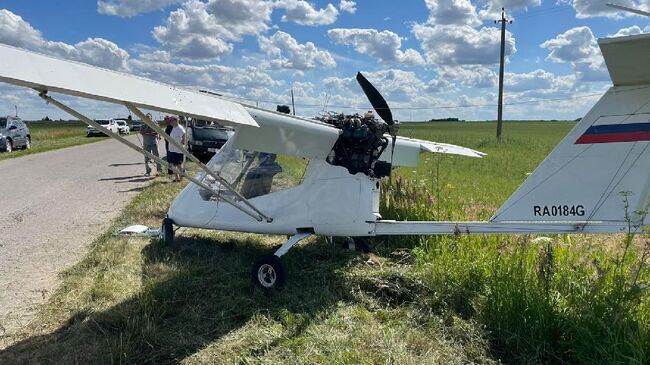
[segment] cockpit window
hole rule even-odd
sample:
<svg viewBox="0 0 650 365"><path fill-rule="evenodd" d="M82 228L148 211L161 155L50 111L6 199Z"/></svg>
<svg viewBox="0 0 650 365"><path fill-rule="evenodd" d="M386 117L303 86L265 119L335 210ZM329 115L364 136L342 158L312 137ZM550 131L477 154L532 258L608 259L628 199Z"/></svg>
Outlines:
<svg viewBox="0 0 650 365"><path fill-rule="evenodd" d="M208 167L217 173L223 178L240 194L246 199L250 199L299 185L302 182L309 160L293 156L279 155L264 152L240 150L233 148L232 137L209 162ZM227 196L234 195L209 176L205 176L202 181ZM205 200L217 198L211 193L202 189L201 194Z"/></svg>

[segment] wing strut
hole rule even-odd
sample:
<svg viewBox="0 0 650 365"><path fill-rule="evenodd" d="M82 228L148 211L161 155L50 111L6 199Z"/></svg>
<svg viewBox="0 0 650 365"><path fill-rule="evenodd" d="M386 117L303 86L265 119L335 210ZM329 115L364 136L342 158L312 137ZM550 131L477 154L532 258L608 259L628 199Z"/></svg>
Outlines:
<svg viewBox="0 0 650 365"><path fill-rule="evenodd" d="M180 150L186 157L198 165L204 172L212 177L222 185L229 191L233 193L237 198L256 213L263 219L270 223L272 222L272 218L268 217L261 212L235 189L235 188L218 174L212 170L193 155L180 143L172 138L164 132L164 130L157 125L151 120L135 106L133 104L126 102L125 104L128 109L135 114L147 125L157 132L160 136ZM217 196L222 197L218 193Z"/></svg>
<svg viewBox="0 0 650 365"><path fill-rule="evenodd" d="M192 182L218 196L224 201L260 222L265 221L269 222L273 220L265 216L247 202L246 202L254 212L249 211L235 202L214 189L210 186L171 165L166 161L146 151L135 144L127 140L121 136L105 128L100 124L53 98L45 92L39 92L39 96L47 102L61 109L71 115L92 126L134 150L161 164L166 166L174 172L182 175ZM223 185L230 190L230 187ZM162 136L166 136L163 131ZM182 150L188 153L183 148Z"/></svg>

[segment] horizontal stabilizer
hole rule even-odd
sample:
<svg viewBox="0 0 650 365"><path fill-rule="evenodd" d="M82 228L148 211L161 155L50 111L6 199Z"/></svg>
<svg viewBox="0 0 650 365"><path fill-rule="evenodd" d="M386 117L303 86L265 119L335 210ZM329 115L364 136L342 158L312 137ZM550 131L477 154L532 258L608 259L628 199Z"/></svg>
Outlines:
<svg viewBox="0 0 650 365"><path fill-rule="evenodd" d="M448 154L463 156L468 157L481 158L487 154L472 149L460 146L417 139L404 137L397 137L394 154L391 153L392 145L391 142L381 156L381 160L389 162L392 156L393 165L398 166L407 166L416 167L418 164L419 156L421 152Z"/></svg>
<svg viewBox="0 0 650 365"><path fill-rule="evenodd" d="M612 81L615 86L638 85L650 84L650 49L650 34L644 34L622 37L600 39L599 44L609 72Z"/></svg>
<svg viewBox="0 0 650 365"><path fill-rule="evenodd" d="M183 115L194 118L239 125L259 126L242 105L215 96L188 90L143 78L76 62L64 60L0 44L0 82L31 88L43 92L53 92L96 100L120 104L129 103L137 107L173 114Z"/></svg>

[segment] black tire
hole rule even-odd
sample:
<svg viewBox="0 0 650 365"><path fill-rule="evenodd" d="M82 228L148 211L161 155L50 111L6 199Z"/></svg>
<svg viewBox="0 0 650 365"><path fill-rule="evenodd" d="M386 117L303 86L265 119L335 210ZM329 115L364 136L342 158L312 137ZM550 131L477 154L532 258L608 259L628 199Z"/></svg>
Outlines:
<svg viewBox="0 0 650 365"><path fill-rule="evenodd" d="M26 136L26 140L25 144L24 149L27 150L31 148L31 138L30 136Z"/></svg>
<svg viewBox="0 0 650 365"><path fill-rule="evenodd" d="M7 139L6 141L5 152L10 153L13 151L13 143L11 139Z"/></svg>
<svg viewBox="0 0 650 365"><path fill-rule="evenodd" d="M364 237L353 237L353 240L355 245L355 249L360 252L364 253L368 253L372 252L372 246L371 241Z"/></svg>
<svg viewBox="0 0 650 365"><path fill-rule="evenodd" d="M286 270L284 265L280 258L272 254L268 254L260 257L256 260L252 267L251 276L253 284L267 291L280 288L285 285Z"/></svg>
<svg viewBox="0 0 650 365"><path fill-rule="evenodd" d="M168 218L164 218L162 222L161 229L161 241L164 245L168 246L169 245L173 245L175 236L173 221L172 219Z"/></svg>

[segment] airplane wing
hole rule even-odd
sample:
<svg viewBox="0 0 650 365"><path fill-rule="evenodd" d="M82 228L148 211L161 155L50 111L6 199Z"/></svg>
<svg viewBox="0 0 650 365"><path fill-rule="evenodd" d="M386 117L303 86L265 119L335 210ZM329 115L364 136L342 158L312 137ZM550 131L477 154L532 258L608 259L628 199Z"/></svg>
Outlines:
<svg viewBox="0 0 650 365"><path fill-rule="evenodd" d="M450 144L434 142L423 140L404 137L398 137L396 141L394 154L392 154L393 166L406 166L417 167L420 153L424 152L448 154L464 156L468 157L481 158L487 154L464 147ZM392 144L389 145L379 159L386 161L391 161L391 150Z"/></svg>
<svg viewBox="0 0 650 365"><path fill-rule="evenodd" d="M72 61L64 60L0 44L0 82L31 88L43 92L52 92L119 104L129 103L137 107L172 114L176 114L233 125L243 125L255 127L259 126L241 104L210 95L180 88L148 79Z"/></svg>
<svg viewBox="0 0 650 365"><path fill-rule="evenodd" d="M322 122L268 111L211 94L197 92L132 75L44 55L0 44L0 82L31 88L41 92L52 92L79 97L157 111L238 126L238 131L233 138L236 148L262 151L270 153L285 154L308 158L325 159L338 139L341 130ZM420 151L482 157L482 153L463 147L402 137L398 137L392 162L397 166L416 166ZM383 160L390 161L391 155L390 146L382 155Z"/></svg>

